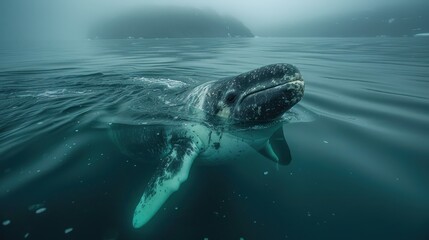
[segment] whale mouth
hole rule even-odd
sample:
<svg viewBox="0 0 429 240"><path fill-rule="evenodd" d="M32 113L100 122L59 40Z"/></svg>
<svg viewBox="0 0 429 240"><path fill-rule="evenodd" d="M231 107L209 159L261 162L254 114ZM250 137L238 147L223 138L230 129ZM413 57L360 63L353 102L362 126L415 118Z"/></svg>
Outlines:
<svg viewBox="0 0 429 240"><path fill-rule="evenodd" d="M239 102L233 110L232 118L239 122L247 123L252 122L252 123L259 122L259 123L266 122L271 122L279 118L303 98L305 85L303 78L295 78L293 79L287 79L280 82L270 81L270 86L262 86L256 89L251 90L241 98Z"/></svg>
<svg viewBox="0 0 429 240"><path fill-rule="evenodd" d="M267 87L262 87L264 88L254 90L248 93L244 96L241 98L240 103L241 103L246 100L244 99L266 92L279 90L277 91L291 91L289 92L298 91L302 91L304 86L304 80L301 76L300 73L296 78L292 79L287 82L285 82Z"/></svg>

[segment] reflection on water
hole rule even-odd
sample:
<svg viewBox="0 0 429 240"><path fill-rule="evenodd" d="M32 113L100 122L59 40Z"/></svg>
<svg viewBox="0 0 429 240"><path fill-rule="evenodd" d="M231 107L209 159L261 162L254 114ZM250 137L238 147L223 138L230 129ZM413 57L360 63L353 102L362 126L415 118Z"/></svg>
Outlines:
<svg viewBox="0 0 429 240"><path fill-rule="evenodd" d="M178 39L66 42L59 44L17 44L0 47L0 223L1 239L16 239L26 237L37 239L55 239L69 237L79 239L240 239L285 239L337 239L345 237L353 239L427 239L429 235L429 192L427 187L429 166L427 144L429 112L427 90L429 86L429 51L426 38L370 39L285 39L256 38L252 39ZM284 127L293 160L289 166L278 166L261 158L242 159L222 165L194 167L188 180L149 224L142 229L133 230L131 223L133 209L157 164L124 155L111 140L108 133L111 124L118 123L131 125L155 122L162 119L174 122L178 114L169 111L176 108L174 94L203 82L233 75L275 62L292 63L299 67L306 81L306 96L289 114L290 119Z"/></svg>

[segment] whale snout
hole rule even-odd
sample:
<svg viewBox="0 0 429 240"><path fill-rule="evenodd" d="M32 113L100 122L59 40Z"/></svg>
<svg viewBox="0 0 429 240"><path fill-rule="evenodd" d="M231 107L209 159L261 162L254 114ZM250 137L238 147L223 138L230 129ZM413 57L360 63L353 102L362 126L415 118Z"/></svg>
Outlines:
<svg viewBox="0 0 429 240"><path fill-rule="evenodd" d="M238 103L235 107L232 116L236 120L242 122L265 122L272 121L280 117L303 98L305 86L303 77L297 67L289 64L274 64L252 71L255 73L250 76L257 76L256 80L252 78L255 82L243 93Z"/></svg>
<svg viewBox="0 0 429 240"><path fill-rule="evenodd" d="M282 116L287 111L290 109L302 99L304 94L304 80L298 80L290 81L285 84L266 89L247 95L236 108L234 112L234 118L245 122L254 121L265 122L274 120Z"/></svg>

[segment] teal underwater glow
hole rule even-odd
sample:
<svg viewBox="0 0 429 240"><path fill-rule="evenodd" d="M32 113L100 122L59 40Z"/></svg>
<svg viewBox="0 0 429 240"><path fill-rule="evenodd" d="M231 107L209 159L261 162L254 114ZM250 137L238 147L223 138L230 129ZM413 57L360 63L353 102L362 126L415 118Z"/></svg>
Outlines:
<svg viewBox="0 0 429 240"><path fill-rule="evenodd" d="M17 42L0 45L0 209L0 239L63 239L241 239L427 239L429 235L429 190L429 152L427 145L429 110L429 61L428 38L296 38L104 40L28 44ZM277 164L258 155L232 158L218 164L194 163L187 179L142 228L134 229L132 222L134 210L158 165L152 156L166 153L141 151L155 146L139 144L149 136L146 126L175 126L196 117L176 110L183 107L176 97L193 87L210 81L232 76L269 64L283 62L290 63L298 67L305 80L305 94L301 101L286 113L282 128L291 159L288 165Z"/></svg>

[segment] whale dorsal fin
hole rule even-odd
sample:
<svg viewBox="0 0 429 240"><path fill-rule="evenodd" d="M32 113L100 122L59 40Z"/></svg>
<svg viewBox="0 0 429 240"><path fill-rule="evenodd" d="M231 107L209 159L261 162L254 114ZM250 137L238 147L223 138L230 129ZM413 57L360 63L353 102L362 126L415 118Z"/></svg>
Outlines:
<svg viewBox="0 0 429 240"><path fill-rule="evenodd" d="M181 132L177 132L173 134L170 142L172 146L168 155L161 159L161 161L154 175L149 182L141 198L134 211L133 224L133 228L139 228L148 222L156 213L172 193L178 190L181 184L188 178L189 172L193 162L198 155L200 151L202 144L201 140L196 136Z"/></svg>
<svg viewBox="0 0 429 240"><path fill-rule="evenodd" d="M291 161L292 160L289 147L284 136L283 129L282 127L275 132L274 133L264 145L258 152L269 159L279 164L284 165L288 165Z"/></svg>

